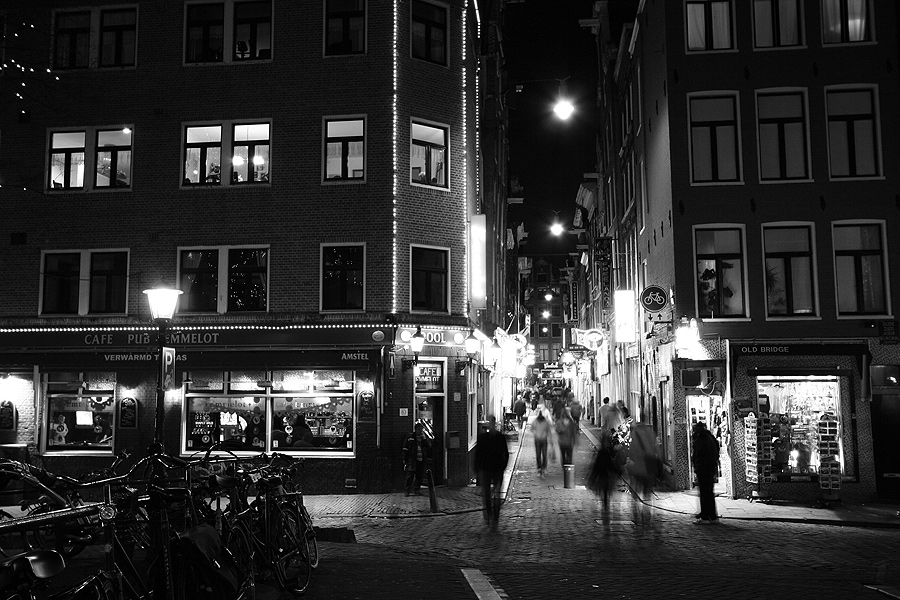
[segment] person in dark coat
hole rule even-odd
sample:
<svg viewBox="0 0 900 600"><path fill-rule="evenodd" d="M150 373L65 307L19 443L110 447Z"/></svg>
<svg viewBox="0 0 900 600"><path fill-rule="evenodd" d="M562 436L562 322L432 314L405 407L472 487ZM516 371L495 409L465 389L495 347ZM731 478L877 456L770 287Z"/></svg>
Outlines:
<svg viewBox="0 0 900 600"><path fill-rule="evenodd" d="M611 492L618 478L622 473L622 466L618 461L610 430L602 430L600 434L599 443L588 481L588 487L598 495L602 503L602 509L604 522L608 521L609 513L609 501Z"/></svg>
<svg viewBox="0 0 900 600"><path fill-rule="evenodd" d="M520 394L516 400L513 407L513 412L515 413L517 420L517 425L519 429L523 429L523 424L525 420L525 415L527 408L525 401Z"/></svg>
<svg viewBox="0 0 900 600"><path fill-rule="evenodd" d="M715 502L714 485L718 469L719 451L719 444L704 422L698 422L693 427L691 439L692 463L696 476L700 499L700 510L696 524L707 523L718 521L718 516Z"/></svg>
<svg viewBox="0 0 900 600"><path fill-rule="evenodd" d="M430 444L424 434L424 425L420 422L415 424L414 431L405 437L402 448L405 477L405 496L416 495L421 495L420 489L424 478L426 463L429 458Z"/></svg>
<svg viewBox="0 0 900 600"><path fill-rule="evenodd" d="M483 499L484 519L492 528L496 528L502 501L501 492L503 477L509 458L507 443L505 436L497 430L495 415L489 415L487 429L478 435L474 456L474 467L480 479Z"/></svg>

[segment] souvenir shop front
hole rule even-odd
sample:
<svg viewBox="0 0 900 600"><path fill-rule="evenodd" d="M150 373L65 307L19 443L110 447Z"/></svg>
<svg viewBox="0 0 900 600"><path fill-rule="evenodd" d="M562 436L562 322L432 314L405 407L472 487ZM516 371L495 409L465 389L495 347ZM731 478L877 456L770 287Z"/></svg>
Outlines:
<svg viewBox="0 0 900 600"><path fill-rule="evenodd" d="M815 501L843 499L855 502L870 502L875 494L870 403L864 394L869 357L868 345L863 343L747 343L731 340L729 344L729 370L732 378L730 417L732 434L730 447L734 497L759 497L799 501Z"/></svg>

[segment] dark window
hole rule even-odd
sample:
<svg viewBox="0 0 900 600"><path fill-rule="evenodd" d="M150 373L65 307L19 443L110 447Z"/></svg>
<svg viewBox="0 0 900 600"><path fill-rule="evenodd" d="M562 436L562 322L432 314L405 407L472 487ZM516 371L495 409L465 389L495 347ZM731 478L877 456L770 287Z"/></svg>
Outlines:
<svg viewBox="0 0 900 600"><path fill-rule="evenodd" d="M744 299L744 280L742 234L741 229L732 228L728 229L696 229L697 287L699 316L708 318L745 316Z"/></svg>
<svg viewBox="0 0 900 600"><path fill-rule="evenodd" d="M194 249L182 251L180 263L180 289L184 292L179 301L179 312L217 312L218 282L218 249Z"/></svg>
<svg viewBox="0 0 900 600"><path fill-rule="evenodd" d="M709 97L704 96L690 98L692 170L692 182L725 182L736 181L740 179L736 100L734 96L718 97Z"/></svg>
<svg viewBox="0 0 900 600"><path fill-rule="evenodd" d="M814 315L815 311L815 291L813 278L811 232L810 227L768 227L764 229L765 265L765 279L767 299L767 311L770 316Z"/></svg>
<svg viewBox="0 0 900 600"><path fill-rule="evenodd" d="M43 272L43 285L42 314L78 314L79 300L80 268L80 253L68 253L64 254L46 254L44 259Z"/></svg>
<svg viewBox="0 0 900 600"><path fill-rule="evenodd" d="M325 179L364 179L365 157L365 142L364 138L365 128L365 123L363 119L348 119L346 120L326 120L325 159Z"/></svg>
<svg viewBox="0 0 900 600"><path fill-rule="evenodd" d="M801 33L802 17L799 0L754 0L753 4L754 18L754 40L756 48L787 47L799 46L802 42Z"/></svg>
<svg viewBox="0 0 900 600"><path fill-rule="evenodd" d="M124 313L126 309L126 301L128 266L128 257L126 252L93 252L91 256L89 313Z"/></svg>
<svg viewBox="0 0 900 600"><path fill-rule="evenodd" d="M443 65L447 65L447 10L439 6L419 0L414 0L412 6L412 55L416 58Z"/></svg>
<svg viewBox="0 0 900 600"><path fill-rule="evenodd" d="M131 183L132 151L131 141L132 133L131 128L125 129L98 131L96 139L96 173L94 185L99 188L108 187L130 187Z"/></svg>
<svg viewBox="0 0 900 600"><path fill-rule="evenodd" d="M322 310L362 310L364 306L364 247L360 245L343 245L339 246L324 246L322 252Z"/></svg>
<svg viewBox="0 0 900 600"><path fill-rule="evenodd" d="M187 4L186 48L185 63L223 62L224 34L224 4Z"/></svg>
<svg viewBox="0 0 900 600"><path fill-rule="evenodd" d="M137 13L136 9L121 9L117 10L105 10L101 11L100 34L100 52L99 59L101 67L112 67L131 66L135 65L136 43L136 27Z"/></svg>
<svg viewBox="0 0 900 600"><path fill-rule="evenodd" d="M873 314L885 314L887 307L886 293L888 288L885 281L884 254L882 243L882 226L878 223L858 225L834 225L835 262L838 298L838 311L840 315Z"/></svg>
<svg viewBox="0 0 900 600"><path fill-rule="evenodd" d="M412 247L412 310L439 312L448 312L448 252L444 250L418 247Z"/></svg>
<svg viewBox="0 0 900 600"><path fill-rule="evenodd" d="M255 249L229 249L229 271L228 308L228 312L245 311L263 311L267 310L268 284L268 250Z"/></svg>
<svg viewBox="0 0 900 600"><path fill-rule="evenodd" d="M91 21L90 12L63 12L56 15L54 68L58 69L83 69L89 67L89 60Z"/></svg>
<svg viewBox="0 0 900 600"><path fill-rule="evenodd" d="M879 145L873 93L869 88L860 90L832 90L827 92L828 132L831 176L835 178L868 177L880 175L879 154Z"/></svg>
<svg viewBox="0 0 900 600"><path fill-rule="evenodd" d="M757 99L759 136L760 176L762 180L787 180L808 178L807 135L804 97L801 92L758 95Z"/></svg>
<svg viewBox="0 0 900 600"><path fill-rule="evenodd" d="M326 28L325 55L359 54L365 52L365 0L326 0Z"/></svg>
<svg viewBox="0 0 900 600"><path fill-rule="evenodd" d="M270 0L263 1L239 2L234 4L234 41L235 47L233 57L235 61L271 58L272 6Z"/></svg>

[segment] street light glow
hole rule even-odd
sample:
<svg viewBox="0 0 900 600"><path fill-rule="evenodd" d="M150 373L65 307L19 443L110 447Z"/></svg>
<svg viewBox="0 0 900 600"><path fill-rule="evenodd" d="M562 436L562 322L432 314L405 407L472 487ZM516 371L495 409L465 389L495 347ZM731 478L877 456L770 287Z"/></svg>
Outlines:
<svg viewBox="0 0 900 600"><path fill-rule="evenodd" d="M568 120L574 112L575 109L572 103L568 99L561 98L557 102L553 109L554 112L559 119L564 120Z"/></svg>
<svg viewBox="0 0 900 600"><path fill-rule="evenodd" d="M551 233L556 236L558 236L562 234L564 230L563 226L560 223L556 222L558 223L553 223L553 224L550 229Z"/></svg>

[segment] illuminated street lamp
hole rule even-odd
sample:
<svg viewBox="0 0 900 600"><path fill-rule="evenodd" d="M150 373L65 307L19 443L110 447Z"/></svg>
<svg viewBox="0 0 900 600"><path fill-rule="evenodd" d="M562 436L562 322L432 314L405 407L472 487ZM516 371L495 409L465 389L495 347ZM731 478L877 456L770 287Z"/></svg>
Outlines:
<svg viewBox="0 0 900 600"><path fill-rule="evenodd" d="M474 361L474 358L480 347L481 343L474 334L474 330L470 330L470 334L468 336L465 340L465 350L470 362Z"/></svg>
<svg viewBox="0 0 900 600"><path fill-rule="evenodd" d="M163 442L164 408L165 392L167 387L167 380L174 376L174 349L165 347L166 330L173 317L179 297L183 292L181 290L164 288L144 290L149 302L152 320L158 327L157 343L158 357L157 399L154 438L154 444L158 451L162 449Z"/></svg>

